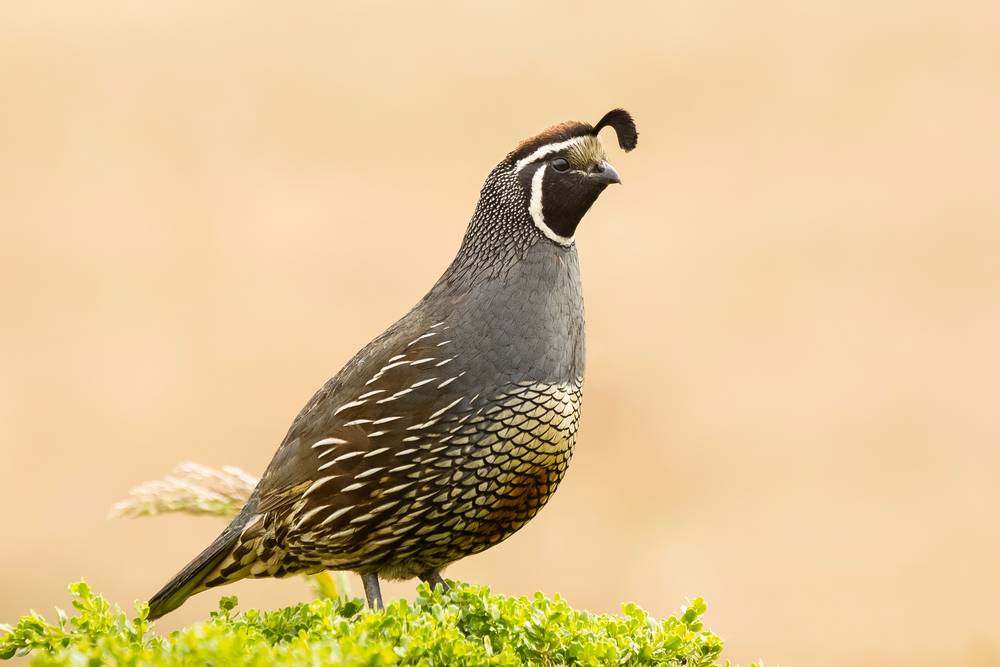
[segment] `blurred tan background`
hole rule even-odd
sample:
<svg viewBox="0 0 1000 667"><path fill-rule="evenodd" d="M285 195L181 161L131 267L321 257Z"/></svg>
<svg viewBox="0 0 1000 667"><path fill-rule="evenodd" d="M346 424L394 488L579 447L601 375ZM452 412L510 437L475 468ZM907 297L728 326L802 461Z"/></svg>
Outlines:
<svg viewBox="0 0 1000 667"><path fill-rule="evenodd" d="M989 2L818 2L456 5L365 8L316 2L252 8L242 3L6 3L0 11L0 435L3 462L0 621L67 603L66 584L82 576L122 606L151 594L222 529L216 519L177 517L108 522L107 509L136 483L161 476L182 459L261 472L298 409L351 355L420 297L453 256L485 175L520 139L566 118L594 121L615 105L634 112L642 140L628 157L604 139L625 183L602 196L578 234L588 309L589 363L583 424L574 465L558 495L536 520L502 546L451 567L447 574L507 593L562 592L574 605L605 612L630 599L661 616L702 594L731 660L786 665L1000 665L1000 483L1000 151L1000 4ZM301 579L233 585L244 606L274 607L309 597ZM204 616L223 592L198 596L158 625L165 631ZM387 596L412 595L413 584L388 586Z"/></svg>

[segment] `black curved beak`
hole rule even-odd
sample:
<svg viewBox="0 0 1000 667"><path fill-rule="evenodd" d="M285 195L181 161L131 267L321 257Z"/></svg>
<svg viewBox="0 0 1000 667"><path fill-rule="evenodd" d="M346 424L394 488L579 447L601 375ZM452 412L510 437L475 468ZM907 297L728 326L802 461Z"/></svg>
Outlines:
<svg viewBox="0 0 1000 667"><path fill-rule="evenodd" d="M614 184L620 184L621 180L619 175L615 168L606 161L594 165L588 173L588 177L596 182L607 185Z"/></svg>

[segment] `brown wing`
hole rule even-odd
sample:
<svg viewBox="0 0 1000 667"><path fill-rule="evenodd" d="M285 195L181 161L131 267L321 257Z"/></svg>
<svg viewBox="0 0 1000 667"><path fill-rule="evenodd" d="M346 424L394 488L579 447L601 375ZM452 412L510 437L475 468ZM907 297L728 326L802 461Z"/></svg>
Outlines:
<svg viewBox="0 0 1000 667"><path fill-rule="evenodd" d="M383 344L345 377L330 382L314 398L298 418L262 478L259 512L279 512L287 517L282 522L299 542L321 541L325 548L351 538L363 527L369 532L404 507L417 489L452 471L436 469L434 448L447 445L447 425L462 421L469 413L476 396L466 396L462 361L448 337L448 325L438 322L395 344Z"/></svg>

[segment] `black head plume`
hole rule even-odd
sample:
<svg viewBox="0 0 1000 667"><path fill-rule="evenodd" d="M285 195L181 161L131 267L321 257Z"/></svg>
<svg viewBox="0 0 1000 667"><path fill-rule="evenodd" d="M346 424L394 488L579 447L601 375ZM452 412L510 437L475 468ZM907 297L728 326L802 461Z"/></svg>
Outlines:
<svg viewBox="0 0 1000 667"><path fill-rule="evenodd" d="M635 123L633 119L629 113L623 109L618 108L610 111L602 117L600 121L595 125L591 133L596 136L602 128L610 126L615 130L620 147L627 152L630 151L636 147L638 135Z"/></svg>

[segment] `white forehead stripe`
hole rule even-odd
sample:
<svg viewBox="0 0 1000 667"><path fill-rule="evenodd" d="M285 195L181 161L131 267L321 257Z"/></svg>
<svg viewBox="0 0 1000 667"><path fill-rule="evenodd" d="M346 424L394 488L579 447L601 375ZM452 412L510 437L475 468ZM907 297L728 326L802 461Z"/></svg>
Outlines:
<svg viewBox="0 0 1000 667"><path fill-rule="evenodd" d="M518 172L526 166L545 156L559 151L583 141L591 139L590 135L583 135L559 142L544 145L536 150L526 157L518 161L515 166L515 172Z"/></svg>
<svg viewBox="0 0 1000 667"><path fill-rule="evenodd" d="M536 227L549 239L561 245L566 246L572 245L574 238L561 236L555 232L545 223L544 218L542 201L543 189L543 182L544 174L548 165L542 164L535 172L532 177L531 188L531 193L529 205L529 212Z"/></svg>

